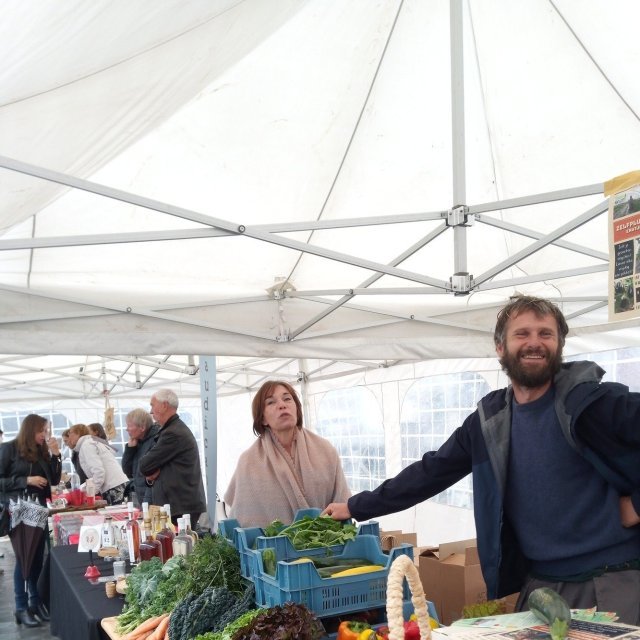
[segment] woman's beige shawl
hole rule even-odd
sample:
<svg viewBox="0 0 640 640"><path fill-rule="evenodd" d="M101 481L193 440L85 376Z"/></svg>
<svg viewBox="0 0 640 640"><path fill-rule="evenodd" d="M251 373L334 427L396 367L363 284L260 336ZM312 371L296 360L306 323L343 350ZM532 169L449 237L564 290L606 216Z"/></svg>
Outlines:
<svg viewBox="0 0 640 640"><path fill-rule="evenodd" d="M347 484L338 454L332 444L325 439L303 428L297 430L291 456L285 450L271 433L270 429L240 456L236 469L224 496L228 517L237 519L242 527L265 527L277 518L285 524L292 523L297 510L308 508L323 508L331 502L344 502L352 495Z"/></svg>

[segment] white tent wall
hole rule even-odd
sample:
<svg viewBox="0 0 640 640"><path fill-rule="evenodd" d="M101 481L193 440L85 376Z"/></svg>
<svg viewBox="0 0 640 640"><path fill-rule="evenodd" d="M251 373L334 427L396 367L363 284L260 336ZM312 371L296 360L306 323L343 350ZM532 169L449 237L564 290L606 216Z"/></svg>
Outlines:
<svg viewBox="0 0 640 640"><path fill-rule="evenodd" d="M376 0L143 0L133 3L122 0L9 0L0 9L0 355L0 405L14 407L58 406L84 421L103 410L105 388L113 403L137 402L146 408L153 389L168 385L197 406L197 366L185 354L215 354L218 360L220 487L224 486L242 443L229 434L248 432L249 396L262 377L307 372L310 427L327 389L365 383L381 405L390 471L399 469L400 400L413 379L437 371L487 371L490 387L498 384L491 338L497 309L516 290L557 300L570 321L569 355L640 345L639 321L610 322L607 313L609 259L604 181L638 168L640 141L640 47L627 26L640 23L640 4L631 0ZM461 536L471 525L470 514L429 504L397 518L432 543ZM451 531L435 530L436 523L452 523Z"/></svg>

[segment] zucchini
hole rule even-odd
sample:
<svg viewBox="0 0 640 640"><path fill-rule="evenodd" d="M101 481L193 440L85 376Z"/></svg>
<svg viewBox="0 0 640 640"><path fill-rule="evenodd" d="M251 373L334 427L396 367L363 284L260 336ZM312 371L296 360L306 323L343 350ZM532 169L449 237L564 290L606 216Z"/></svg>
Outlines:
<svg viewBox="0 0 640 640"><path fill-rule="evenodd" d="M371 562L364 558L341 558L334 556L315 556L311 558L313 562L318 568L340 566L347 568L355 566L359 566L367 564L371 564Z"/></svg>
<svg viewBox="0 0 640 640"><path fill-rule="evenodd" d="M331 575L332 578L346 577L353 576L376 571L384 570L385 566L369 564L363 566L353 567L345 569Z"/></svg>
<svg viewBox="0 0 640 640"><path fill-rule="evenodd" d="M571 619L571 611L567 602L558 593L551 589L546 587L542 587L532 591L528 598L528 607L539 619L549 625L550 633L553 640L564 640L567 636Z"/></svg>

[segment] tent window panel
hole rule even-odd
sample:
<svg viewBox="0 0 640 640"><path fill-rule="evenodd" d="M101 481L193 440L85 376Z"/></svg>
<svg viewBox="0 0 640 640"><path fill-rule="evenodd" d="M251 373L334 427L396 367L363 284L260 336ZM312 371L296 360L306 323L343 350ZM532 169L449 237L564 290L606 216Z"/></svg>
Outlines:
<svg viewBox="0 0 640 640"><path fill-rule="evenodd" d="M72 422L63 414L50 410L35 409L32 411L18 412L0 412L0 424L4 433L3 438L5 442L12 440L17 436L21 423L28 414L35 413L47 419L51 425L52 434L59 438L62 431L71 426Z"/></svg>
<svg viewBox="0 0 640 640"><path fill-rule="evenodd" d="M384 430L381 411L372 392L362 387L329 391L318 404L316 432L334 445L339 453L346 478L352 492L374 489L386 478Z"/></svg>
<svg viewBox="0 0 640 640"><path fill-rule="evenodd" d="M576 356L567 357L566 361L590 360L595 362L605 370L604 381L618 382L627 385L631 391L640 392L640 347L629 347L627 348L607 351L596 353L581 354Z"/></svg>
<svg viewBox="0 0 640 640"><path fill-rule="evenodd" d="M471 372L464 372L423 378L416 381L409 389L404 399L400 420L402 468L420 459L425 452L437 450L446 440L476 408L477 402L490 391L490 387L481 375ZM468 476L432 499L437 503L469 509L473 508L472 477Z"/></svg>

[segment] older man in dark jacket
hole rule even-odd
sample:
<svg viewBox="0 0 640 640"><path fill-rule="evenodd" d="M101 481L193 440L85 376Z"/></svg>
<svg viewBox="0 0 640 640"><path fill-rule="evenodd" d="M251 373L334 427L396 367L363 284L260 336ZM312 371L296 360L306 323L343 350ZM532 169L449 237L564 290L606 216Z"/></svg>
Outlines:
<svg viewBox="0 0 640 640"><path fill-rule="evenodd" d="M151 415L141 407L129 412L126 417L126 428L129 435L129 439L125 447L122 458L122 467L127 476L132 480L136 496L136 502L140 505L144 502L151 503L152 495L152 488L147 484L145 476L140 470L140 462L142 458L151 448L155 443L155 439L159 431L159 426L154 424Z"/></svg>
<svg viewBox="0 0 640 640"><path fill-rule="evenodd" d="M178 417L177 410L179 402L175 393L168 389L160 389L150 398L151 414L160 427L155 444L140 460L140 472L145 475L148 483L152 485L152 504L159 505L169 503L174 524L182 514L190 514L194 527L202 512L206 510L205 492L202 477L199 453L195 437L185 423Z"/></svg>

